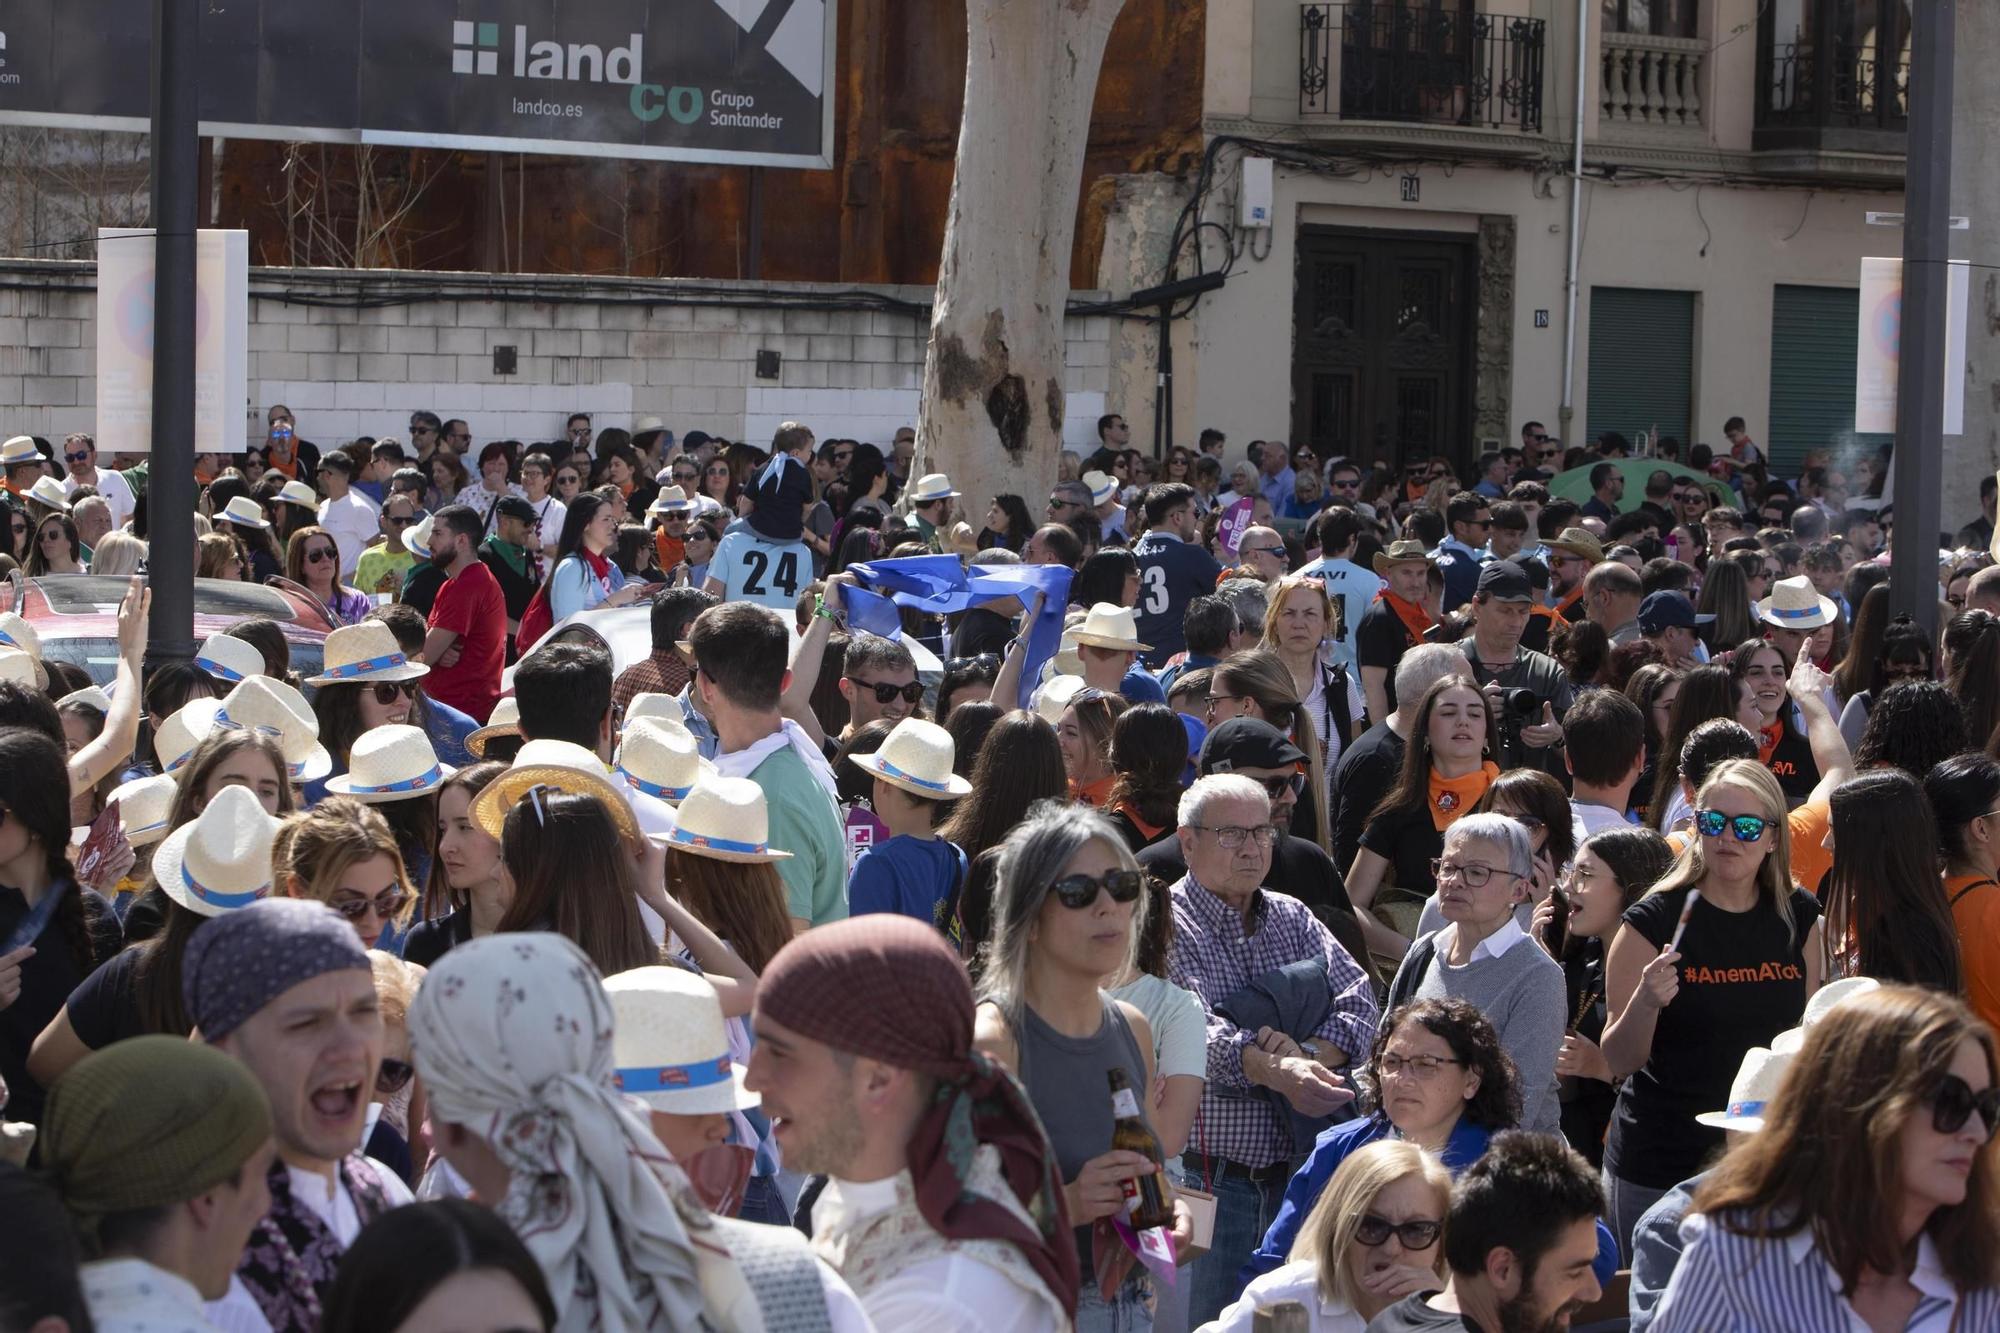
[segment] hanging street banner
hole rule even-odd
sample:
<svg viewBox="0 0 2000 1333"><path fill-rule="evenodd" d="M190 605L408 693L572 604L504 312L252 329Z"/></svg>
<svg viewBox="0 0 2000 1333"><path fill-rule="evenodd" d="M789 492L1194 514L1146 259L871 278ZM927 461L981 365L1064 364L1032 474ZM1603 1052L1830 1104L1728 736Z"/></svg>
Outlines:
<svg viewBox="0 0 2000 1333"><path fill-rule="evenodd" d="M214 136L819 168L832 166L835 0L231 0L201 4L201 133ZM126 0L9 0L0 10L0 124L145 132L150 125L151 6Z"/></svg>

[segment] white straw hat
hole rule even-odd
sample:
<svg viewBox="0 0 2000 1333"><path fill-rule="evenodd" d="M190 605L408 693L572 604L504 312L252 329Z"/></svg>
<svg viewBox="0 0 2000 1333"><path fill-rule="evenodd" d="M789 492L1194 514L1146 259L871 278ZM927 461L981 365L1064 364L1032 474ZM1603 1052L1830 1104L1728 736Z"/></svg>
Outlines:
<svg viewBox="0 0 2000 1333"><path fill-rule="evenodd" d="M677 485L670 485L661 490L647 511L648 515L662 515L668 513L685 513L693 507L683 489Z"/></svg>
<svg viewBox="0 0 2000 1333"><path fill-rule="evenodd" d="M420 559L427 560L431 557L430 544L433 533L435 516L431 513L425 513L419 520L404 531L403 540L404 547Z"/></svg>
<svg viewBox="0 0 2000 1333"><path fill-rule="evenodd" d="M1049 678L1036 689L1031 699L1031 705L1035 712L1052 726L1058 725L1064 712L1077 694L1088 687L1080 675L1058 674Z"/></svg>
<svg viewBox="0 0 2000 1333"><path fill-rule="evenodd" d="M615 771L634 789L670 803L681 802L699 779L714 774L714 764L700 757L698 743L684 726L658 718L642 718L625 726L615 761Z"/></svg>
<svg viewBox="0 0 2000 1333"><path fill-rule="evenodd" d="M59 481L49 475L43 475L36 480L23 497L58 512L67 513L71 507L67 494Z"/></svg>
<svg viewBox="0 0 2000 1333"><path fill-rule="evenodd" d="M213 516L217 519L252 528L267 529L271 526L258 502L251 497L239 495L231 498L220 513Z"/></svg>
<svg viewBox="0 0 2000 1333"><path fill-rule="evenodd" d="M1101 471L1086 471L1081 478L1081 483L1089 489L1093 504L1102 505L1113 497L1117 491L1117 481Z"/></svg>
<svg viewBox="0 0 2000 1333"><path fill-rule="evenodd" d="M42 648L38 633L31 622L15 612L0 612L0 647L15 648L39 659L42 655Z"/></svg>
<svg viewBox="0 0 2000 1333"><path fill-rule="evenodd" d="M538 739L525 742L510 768L486 786L476 797L471 808L473 819L490 837L501 838L507 812L534 788L544 788L567 794L593 796L603 804L622 837L636 844L642 836L629 802L596 753L574 743L549 739Z"/></svg>
<svg viewBox="0 0 2000 1333"><path fill-rule="evenodd" d="M167 775L153 775L125 783L111 791L108 800L117 802L121 826L128 844L136 849L159 841L168 834L167 821L177 790L176 779Z"/></svg>
<svg viewBox="0 0 2000 1333"><path fill-rule="evenodd" d="M914 505L924 505L943 499L957 497L962 493L953 487L946 473L935 473L922 476L908 493L908 498Z"/></svg>
<svg viewBox="0 0 2000 1333"><path fill-rule="evenodd" d="M307 681L314 686L368 682L398 682L418 679L429 674L429 666L410 661L402 651L392 630L382 621L365 620L332 630L324 642L322 672Z"/></svg>
<svg viewBox="0 0 2000 1333"><path fill-rule="evenodd" d="M242 727L274 735L287 762L291 779L301 782L314 782L332 771L331 755L318 741L318 719L301 693L289 684L258 674L238 683L223 700L213 724L218 727Z"/></svg>
<svg viewBox="0 0 2000 1333"><path fill-rule="evenodd" d="M182 767L202 740L213 728L217 714L221 711L222 701L212 697L195 698L162 721L155 730L154 741L155 755L164 773L173 774Z"/></svg>
<svg viewBox="0 0 2000 1333"><path fill-rule="evenodd" d="M373 728L355 740L351 749L349 772L327 779L326 790L331 794L347 796L364 803L387 803L435 791L456 768L439 762L427 733L415 726L392 724Z"/></svg>
<svg viewBox="0 0 2000 1333"><path fill-rule="evenodd" d="M45 689L46 679L39 662L27 653L11 649L0 649L0 680L8 680L36 689Z"/></svg>
<svg viewBox="0 0 2000 1333"><path fill-rule="evenodd" d="M1731 1086L1727 1107L1724 1111L1699 1113L1695 1118L1701 1124L1717 1129L1754 1132L1764 1128L1764 1114L1802 1044L1803 1030L1794 1028L1778 1034L1771 1048L1753 1047L1746 1052Z"/></svg>
<svg viewBox="0 0 2000 1333"><path fill-rule="evenodd" d="M320 501L318 495L310 485L296 480L287 481L272 497L273 501L293 504L311 510L316 514Z"/></svg>
<svg viewBox="0 0 2000 1333"><path fill-rule="evenodd" d="M878 750L871 754L851 756L851 762L884 781L923 799L938 800L969 796L972 784L954 772L955 742L947 730L933 722L907 717L891 730Z"/></svg>
<svg viewBox="0 0 2000 1333"><path fill-rule="evenodd" d="M1835 604L1829 599L1820 595L1807 576L1802 575L1792 578L1782 579L1773 584L1767 597L1755 604L1756 617L1764 623L1780 628L1804 631L1817 629L1834 622L1838 613Z"/></svg>
<svg viewBox="0 0 2000 1333"><path fill-rule="evenodd" d="M699 975L678 967L648 966L613 975L602 982L613 1008L615 1077L621 1090L662 1112L691 1115L723 1113L760 1106L761 1098L744 1087L745 1069L734 1065L720 1001L712 985Z"/></svg>
<svg viewBox="0 0 2000 1333"><path fill-rule="evenodd" d="M646 691L634 694L625 707L624 722L628 726L635 721L643 719L657 719L669 722L675 725L685 727L685 711L678 696L661 692Z"/></svg>
<svg viewBox="0 0 2000 1333"><path fill-rule="evenodd" d="M32 437L25 435L18 435L5 440L4 444L0 444L0 467L9 466L30 462L41 462L46 461L36 446Z"/></svg>
<svg viewBox="0 0 2000 1333"><path fill-rule="evenodd" d="M476 758L484 758L488 742L494 738L502 736L519 736L521 732L519 721L519 704L513 695L506 695L497 700L486 724L467 734L464 741L467 751Z"/></svg>
<svg viewBox="0 0 2000 1333"><path fill-rule="evenodd" d="M219 632L205 639L196 653L194 664L210 675L232 684L239 683L250 676L266 674L266 662L261 652L245 640Z"/></svg>
<svg viewBox="0 0 2000 1333"><path fill-rule="evenodd" d="M93 684L64 695L56 701L58 709L72 704L91 708L107 714L111 706L111 697L102 687Z"/></svg>
<svg viewBox="0 0 2000 1333"><path fill-rule="evenodd" d="M1849 977L1827 982L1808 1000L1799 1024L1801 1029L1809 1029L1825 1018L1831 1010L1838 1006L1880 989L1881 983L1876 979L1868 977Z"/></svg>
<svg viewBox="0 0 2000 1333"><path fill-rule="evenodd" d="M1138 640L1135 609L1108 603L1097 603L1089 608L1083 620L1068 636L1078 645L1138 652L1150 652L1152 646Z"/></svg>
<svg viewBox="0 0 2000 1333"><path fill-rule="evenodd" d="M790 859L792 852L768 846L768 813L764 790L748 778L716 776L700 779L679 805L677 824L666 840L666 845L693 854L736 863L759 863Z"/></svg>
<svg viewBox="0 0 2000 1333"><path fill-rule="evenodd" d="M153 875L163 892L176 904L210 918L248 905L269 894L273 878L272 846L282 822L268 814L250 789L232 785L219 790L197 818L168 835L152 858Z"/></svg>

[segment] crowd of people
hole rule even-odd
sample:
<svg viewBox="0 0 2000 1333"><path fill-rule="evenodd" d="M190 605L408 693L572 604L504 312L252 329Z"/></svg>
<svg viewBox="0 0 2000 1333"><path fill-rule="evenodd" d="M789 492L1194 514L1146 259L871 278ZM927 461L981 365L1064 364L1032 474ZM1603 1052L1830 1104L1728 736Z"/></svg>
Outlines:
<svg viewBox="0 0 2000 1333"><path fill-rule="evenodd" d="M0 1333L518 1333L522 1330L1082 1330L1547 1331L2000 1330L2000 569L1992 557L1994 499L1937 553L1938 635L1890 614L1884 460L1814 457L1785 477L1734 419L1724 449L1567 448L1530 422L1515 447L1387 466L1211 431L1155 460L1109 415L1094 453L1064 452L1046 496L968 496L919 464L912 430L879 447L786 423L766 447L574 415L552 441L474 443L469 423L413 412L407 436L316 447L277 405L260 448L199 461L198 572L310 593L331 626L316 667L295 671L282 627L252 618L206 638L192 663L144 666L147 463L99 458L88 436L0 444L15 564L30 578L129 574L109 682L94 683L10 612L0 629ZM645 608L650 652L624 660L561 625L624 605Z"/></svg>

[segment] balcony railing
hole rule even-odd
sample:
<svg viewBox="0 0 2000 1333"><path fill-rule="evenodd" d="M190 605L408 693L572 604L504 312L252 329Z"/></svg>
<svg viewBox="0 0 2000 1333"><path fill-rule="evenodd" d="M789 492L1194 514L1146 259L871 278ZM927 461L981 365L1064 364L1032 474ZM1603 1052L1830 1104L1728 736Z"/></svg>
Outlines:
<svg viewBox="0 0 2000 1333"><path fill-rule="evenodd" d="M1811 128L1903 132L1907 131L1909 62L1898 54L1884 61L1873 47L1836 39L1817 47L1807 39L1773 44L1766 67L1767 78L1756 110L1759 128Z"/></svg>
<svg viewBox="0 0 2000 1333"><path fill-rule="evenodd" d="M1425 123L1537 133L1541 132L1545 25L1543 20L1408 7L1385 0L1381 3L1304 3L1301 9L1300 110L1309 115L1337 113L1342 119Z"/></svg>
<svg viewBox="0 0 2000 1333"><path fill-rule="evenodd" d="M1669 132L1699 130L1703 124L1700 82L1708 44L1702 40L1605 32L1601 48L1601 119L1607 131L1654 130Z"/></svg>

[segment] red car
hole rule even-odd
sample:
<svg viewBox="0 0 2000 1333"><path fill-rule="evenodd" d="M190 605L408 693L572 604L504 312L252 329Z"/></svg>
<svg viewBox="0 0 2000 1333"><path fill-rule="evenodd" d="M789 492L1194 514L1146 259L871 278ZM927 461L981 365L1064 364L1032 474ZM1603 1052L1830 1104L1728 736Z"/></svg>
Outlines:
<svg viewBox="0 0 2000 1333"><path fill-rule="evenodd" d="M71 662L85 669L96 684L109 686L115 675L117 659L117 608L130 583L127 576L58 575L27 579L17 574L0 585L0 611L17 611L35 626L46 658ZM318 674L323 662L323 642L332 625L323 607L308 593L288 587L199 578L194 581L194 638L196 643L238 621L256 616L274 620L282 627L291 650L291 668L302 677Z"/></svg>

